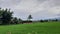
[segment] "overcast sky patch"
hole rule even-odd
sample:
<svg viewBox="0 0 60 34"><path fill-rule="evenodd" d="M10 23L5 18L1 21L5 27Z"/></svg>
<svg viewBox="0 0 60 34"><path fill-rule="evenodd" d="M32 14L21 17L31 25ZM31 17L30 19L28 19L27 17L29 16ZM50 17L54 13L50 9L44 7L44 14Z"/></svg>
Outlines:
<svg viewBox="0 0 60 34"><path fill-rule="evenodd" d="M31 15L32 13L33 19L39 19L50 18L51 16L51 18L55 17L53 18L58 17L60 16L60 0L0 0L0 7L3 8L11 8L12 12L13 10L14 12L13 16L16 17L24 19L28 19L27 18L30 13Z"/></svg>

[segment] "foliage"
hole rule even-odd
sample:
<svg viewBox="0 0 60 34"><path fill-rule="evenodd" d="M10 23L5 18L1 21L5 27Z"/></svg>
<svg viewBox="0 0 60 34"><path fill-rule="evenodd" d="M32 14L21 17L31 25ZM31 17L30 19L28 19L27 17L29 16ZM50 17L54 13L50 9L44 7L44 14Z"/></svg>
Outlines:
<svg viewBox="0 0 60 34"><path fill-rule="evenodd" d="M32 19L32 15L29 15L28 17L28 21L30 21Z"/></svg>
<svg viewBox="0 0 60 34"><path fill-rule="evenodd" d="M5 8L7 9L1 9L0 7L0 24L4 24L2 25L9 24L19 24L23 22L29 23L30 21L32 24L32 20L31 19L33 18L31 14L28 16L28 20L27 21L23 21L22 19L16 17L12 17L13 12L9 9ZM58 19L48 19L46 20L37 20L38 23L38 21L41 22L45 22L54 21L58 21ZM35 22L36 22L36 21L35 20Z"/></svg>
<svg viewBox="0 0 60 34"><path fill-rule="evenodd" d="M7 24L18 24L23 20L19 18L18 20L17 17L12 17L13 12L9 9L5 8L7 9L1 9L0 7L0 24L6 25Z"/></svg>
<svg viewBox="0 0 60 34"><path fill-rule="evenodd" d="M15 25L11 25L7 26L9 25L4 26L0 26L0 34L5 34L9 33L14 34L60 34L60 22L47 22L43 23L37 22L39 23L29 24L21 24Z"/></svg>
<svg viewBox="0 0 60 34"><path fill-rule="evenodd" d="M19 20L17 17L13 17L12 21L11 19L11 24L21 24L22 23L22 19L19 18Z"/></svg>
<svg viewBox="0 0 60 34"><path fill-rule="evenodd" d="M12 13L10 10L10 8L9 10L7 9L5 9L2 14L2 24L9 24L12 18L13 11Z"/></svg>

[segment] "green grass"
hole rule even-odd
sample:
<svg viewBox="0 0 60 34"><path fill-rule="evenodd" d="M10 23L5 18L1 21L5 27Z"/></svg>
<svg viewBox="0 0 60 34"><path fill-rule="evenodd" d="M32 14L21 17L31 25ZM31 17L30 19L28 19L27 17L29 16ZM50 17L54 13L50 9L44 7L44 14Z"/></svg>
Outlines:
<svg viewBox="0 0 60 34"><path fill-rule="evenodd" d="M39 23L27 24L22 24L14 25L10 25L0 26L0 34L11 34L9 33L14 34L60 34L60 23L58 22L49 22L45 23Z"/></svg>

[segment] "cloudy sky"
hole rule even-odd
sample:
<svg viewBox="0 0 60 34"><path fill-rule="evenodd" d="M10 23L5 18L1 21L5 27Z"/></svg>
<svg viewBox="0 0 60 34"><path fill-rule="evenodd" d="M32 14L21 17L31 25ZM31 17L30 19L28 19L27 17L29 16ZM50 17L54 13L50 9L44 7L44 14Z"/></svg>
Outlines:
<svg viewBox="0 0 60 34"><path fill-rule="evenodd" d="M34 20L35 19L42 19L51 18L60 17L60 0L0 0L0 7L3 8L12 8L10 9L14 12L13 16L16 17L23 19L27 19L28 15L31 14Z"/></svg>

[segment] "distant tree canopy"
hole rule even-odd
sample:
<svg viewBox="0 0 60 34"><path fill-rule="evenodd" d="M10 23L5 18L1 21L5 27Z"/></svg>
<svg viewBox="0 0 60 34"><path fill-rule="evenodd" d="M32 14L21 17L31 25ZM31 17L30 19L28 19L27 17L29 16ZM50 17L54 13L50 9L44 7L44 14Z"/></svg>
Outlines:
<svg viewBox="0 0 60 34"><path fill-rule="evenodd" d="M21 19L16 17L12 17L13 12L9 9L5 8L7 9L1 9L0 7L0 24L4 25L9 24L20 24L21 22L21 24L26 22L27 23L32 23L32 20L31 19L33 18L31 14L29 15L27 19L29 20L24 21ZM41 20L38 22L43 22L54 21L58 21L58 19L51 19L53 20L47 19L49 20Z"/></svg>
<svg viewBox="0 0 60 34"><path fill-rule="evenodd" d="M32 19L32 15L29 15L28 18L28 20L31 20Z"/></svg>
<svg viewBox="0 0 60 34"><path fill-rule="evenodd" d="M3 22L0 24L9 24L12 18L13 11L12 13L10 10L10 9L5 8L7 9L1 9L0 7L0 20Z"/></svg>
<svg viewBox="0 0 60 34"><path fill-rule="evenodd" d="M9 24L18 24L22 22L22 19L19 18L19 19L16 17L12 17L13 12L9 9L5 8L7 9L1 9L0 7L0 24L4 25Z"/></svg>

